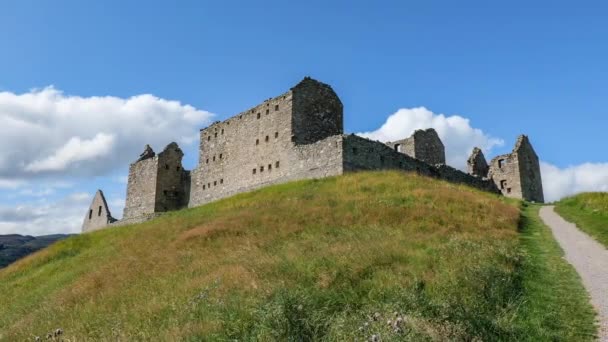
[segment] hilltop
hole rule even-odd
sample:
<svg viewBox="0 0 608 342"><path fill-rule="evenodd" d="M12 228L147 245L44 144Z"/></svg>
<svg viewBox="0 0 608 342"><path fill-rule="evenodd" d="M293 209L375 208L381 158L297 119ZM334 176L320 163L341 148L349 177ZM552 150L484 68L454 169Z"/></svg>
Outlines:
<svg viewBox="0 0 608 342"><path fill-rule="evenodd" d="M368 172L276 185L195 208L172 212L142 224L107 229L72 237L26 258L0 271L0 340L28 340L61 327L65 338L80 340L365 340L379 335L384 340L535 340L567 338L589 341L593 336L593 314L574 272L564 263L543 227L520 220L521 214L534 224L536 206L520 211L519 202L463 186L402 172Z"/></svg>

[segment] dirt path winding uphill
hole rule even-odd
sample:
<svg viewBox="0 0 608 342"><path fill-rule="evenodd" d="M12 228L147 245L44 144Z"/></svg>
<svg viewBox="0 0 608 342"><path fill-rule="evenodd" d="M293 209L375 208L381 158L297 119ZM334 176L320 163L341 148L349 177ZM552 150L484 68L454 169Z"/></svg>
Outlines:
<svg viewBox="0 0 608 342"><path fill-rule="evenodd" d="M608 250L599 243L583 232L578 229L575 225L566 221L555 212L553 206L547 206L540 209L540 215L545 224L550 227L556 239L564 251L567 261L573 265L582 279L584 285L591 297L592 305L598 310L600 323L599 340L603 342L608 342Z"/></svg>

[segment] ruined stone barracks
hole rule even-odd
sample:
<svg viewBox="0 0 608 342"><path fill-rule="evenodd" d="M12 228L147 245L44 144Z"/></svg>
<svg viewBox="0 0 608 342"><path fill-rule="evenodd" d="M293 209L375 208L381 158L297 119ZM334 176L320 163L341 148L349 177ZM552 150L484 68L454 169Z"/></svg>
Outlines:
<svg viewBox="0 0 608 342"><path fill-rule="evenodd" d="M137 161L130 165L126 201L122 220L116 221L111 215L101 191L97 193L85 217L82 228L83 232L114 226L146 221L168 211L197 206L236 194L270 185L296 180L327 177L362 170L398 169L457 183L462 183L487 191L537 202L543 202L542 186L538 159L527 137L521 136L512 154L496 157L488 166L481 150L475 149L468 163L470 172L464 173L445 164L445 148L434 129L418 130L410 137L399 141L383 143L356 136L343 134L343 104L330 86L307 77L285 93L265 101L222 122L216 122L200 131L199 162L193 171L184 170L182 163L183 152L176 143L171 143L157 154L148 145Z"/></svg>

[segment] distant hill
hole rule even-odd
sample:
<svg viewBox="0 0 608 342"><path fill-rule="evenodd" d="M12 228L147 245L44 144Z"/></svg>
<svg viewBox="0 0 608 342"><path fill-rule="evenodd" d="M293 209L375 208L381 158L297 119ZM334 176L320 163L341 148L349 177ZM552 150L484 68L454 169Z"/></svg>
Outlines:
<svg viewBox="0 0 608 342"><path fill-rule="evenodd" d="M55 242L69 237L70 235L61 234L41 236L37 237L13 234L11 235L0 235L0 268L5 267L15 261L29 254L46 247Z"/></svg>

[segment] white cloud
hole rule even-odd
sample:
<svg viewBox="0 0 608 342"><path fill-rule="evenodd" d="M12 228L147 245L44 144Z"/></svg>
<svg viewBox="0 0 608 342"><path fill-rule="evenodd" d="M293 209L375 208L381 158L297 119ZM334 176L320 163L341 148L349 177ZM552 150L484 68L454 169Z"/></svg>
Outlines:
<svg viewBox="0 0 608 342"><path fill-rule="evenodd" d="M434 128L437 132L445 146L447 164L462 170L466 170L466 161L474 147L478 147L482 149L487 158L490 151L495 147L504 145L504 141L484 133L481 129L473 128L470 124L469 119L457 115L447 116L443 114L436 114L423 107L408 109L400 109L395 113L389 116L385 123L378 129L374 131L362 133L358 133L358 135L383 142L398 140L411 136L415 130L419 129Z"/></svg>
<svg viewBox="0 0 608 342"><path fill-rule="evenodd" d="M19 204L12 206L0 206L0 235L17 233L24 235L43 235L61 233L79 233L86 210L92 199L92 195L87 193L72 193L57 201L52 203L47 203L44 201L25 204Z"/></svg>
<svg viewBox="0 0 608 342"><path fill-rule="evenodd" d="M542 182L546 202L550 202L558 200L564 197L583 192L596 191L608 192L608 163L587 163L562 169L548 163L540 161Z"/></svg>
<svg viewBox="0 0 608 342"><path fill-rule="evenodd" d="M189 144L196 140L199 128L209 123L212 114L178 102L158 98L151 95L140 95L128 98L111 97L83 97L66 95L51 86L21 94L0 91L0 187L16 187L15 179L27 180L40 177L57 176L69 170L71 176L104 176L117 168L123 168L136 159L147 142L158 150L173 140L183 144Z"/></svg>
<svg viewBox="0 0 608 342"><path fill-rule="evenodd" d="M11 179L1 178L0 176L0 189L16 189L26 184L26 182L20 179Z"/></svg>
<svg viewBox="0 0 608 342"><path fill-rule="evenodd" d="M98 133L92 140L81 140L80 137L73 137L63 146L58 149L55 154L41 160L36 160L26 166L24 170L30 172L53 171L63 171L76 162L81 162L107 156L112 151L115 141L115 136L102 133Z"/></svg>

